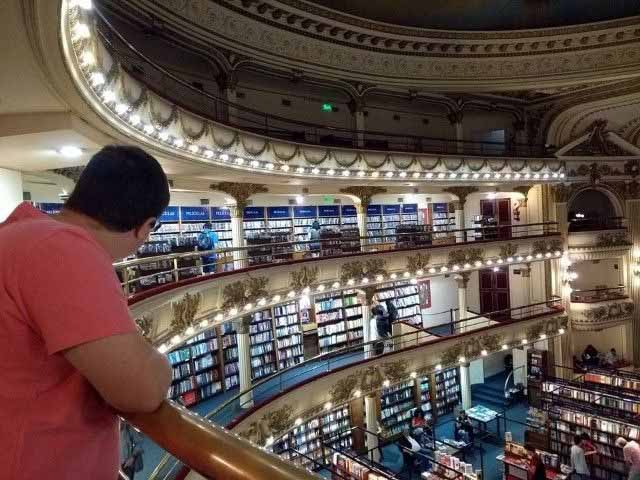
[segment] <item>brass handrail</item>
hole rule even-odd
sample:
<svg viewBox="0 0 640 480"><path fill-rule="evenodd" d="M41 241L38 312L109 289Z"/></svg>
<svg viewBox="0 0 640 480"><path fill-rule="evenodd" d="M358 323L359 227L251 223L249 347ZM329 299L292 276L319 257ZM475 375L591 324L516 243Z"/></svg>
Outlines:
<svg viewBox="0 0 640 480"><path fill-rule="evenodd" d="M165 401L155 412L142 414L123 414L126 420L137 427L165 450L178 458L186 465L207 478L217 480L314 480L320 477L257 446L246 440L170 401Z"/></svg>

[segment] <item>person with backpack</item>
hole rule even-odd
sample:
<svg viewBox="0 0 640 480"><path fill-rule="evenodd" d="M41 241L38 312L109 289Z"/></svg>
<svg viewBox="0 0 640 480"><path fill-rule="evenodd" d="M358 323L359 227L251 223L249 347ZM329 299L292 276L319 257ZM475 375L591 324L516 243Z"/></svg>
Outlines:
<svg viewBox="0 0 640 480"><path fill-rule="evenodd" d="M206 251L215 250L218 243L218 235L212 228L212 224L207 222L203 225L203 229L198 238L198 246L199 250ZM216 269L216 263L217 257L215 253L210 253L210 254L202 256L203 269L203 273L215 273Z"/></svg>

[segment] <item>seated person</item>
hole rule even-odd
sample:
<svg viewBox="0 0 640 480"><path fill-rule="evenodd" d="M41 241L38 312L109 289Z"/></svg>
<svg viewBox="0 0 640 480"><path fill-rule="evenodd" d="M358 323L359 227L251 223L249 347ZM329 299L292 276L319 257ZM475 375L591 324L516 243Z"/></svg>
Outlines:
<svg viewBox="0 0 640 480"><path fill-rule="evenodd" d="M473 443L474 439L474 433L473 426L469 418L464 410L461 410L456 419L454 436L457 441L464 437L467 437L463 439L468 443Z"/></svg>
<svg viewBox="0 0 640 480"><path fill-rule="evenodd" d="M611 348L611 350L610 351L606 353L605 357L604 362L607 367L615 367L618 363L620 361L615 348Z"/></svg>
<svg viewBox="0 0 640 480"><path fill-rule="evenodd" d="M403 455L403 459L405 464L408 468L410 473L411 471L412 473L417 457L414 455L422 449L422 448L418 441L412 437L409 428L404 428L402 435L398 441L400 447Z"/></svg>
<svg viewBox="0 0 640 480"><path fill-rule="evenodd" d="M431 442L433 434L432 428L428 421L424 418L424 414L421 408L416 408L411 421L412 433L421 445L424 446Z"/></svg>
<svg viewBox="0 0 640 480"><path fill-rule="evenodd" d="M591 367L598 366L599 362L598 352L593 345L589 344L585 349L582 355L582 360L585 365Z"/></svg>

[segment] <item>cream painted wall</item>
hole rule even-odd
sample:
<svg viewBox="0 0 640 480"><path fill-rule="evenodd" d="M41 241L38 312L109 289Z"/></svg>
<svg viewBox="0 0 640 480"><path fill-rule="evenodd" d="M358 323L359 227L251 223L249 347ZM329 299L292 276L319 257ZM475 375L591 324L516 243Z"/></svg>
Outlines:
<svg viewBox="0 0 640 480"><path fill-rule="evenodd" d="M0 168L0 222L5 220L7 216L11 213L16 206L22 202L23 198L23 185L21 172Z"/></svg>
<svg viewBox="0 0 640 480"><path fill-rule="evenodd" d="M457 283L452 276L439 276L431 278L431 308L422 309L423 326L426 328L432 326L448 322L450 321L450 317L449 310L458 308Z"/></svg>
<svg viewBox="0 0 640 480"><path fill-rule="evenodd" d="M467 228L472 228L473 226L475 216L480 215L480 200L490 198L492 192L478 192L469 195L465 204L465 223ZM516 221L513 216L513 211L517 206L519 201L523 199L523 195L517 192L494 192L496 200L497 199L509 198L511 200L510 204L511 210L511 221L513 225L523 224L527 223L525 210L521 209L520 221Z"/></svg>
<svg viewBox="0 0 640 480"><path fill-rule="evenodd" d="M574 263L573 267L578 277L572 284L573 290L588 290L593 289L598 285L605 285L608 287L615 287L623 283L623 263L621 258L619 259L606 259L591 261L583 261Z"/></svg>
<svg viewBox="0 0 640 480"><path fill-rule="evenodd" d="M24 192L29 192L31 195L31 201L38 203L62 203L59 194L63 193L62 187L55 185L25 181L23 187Z"/></svg>

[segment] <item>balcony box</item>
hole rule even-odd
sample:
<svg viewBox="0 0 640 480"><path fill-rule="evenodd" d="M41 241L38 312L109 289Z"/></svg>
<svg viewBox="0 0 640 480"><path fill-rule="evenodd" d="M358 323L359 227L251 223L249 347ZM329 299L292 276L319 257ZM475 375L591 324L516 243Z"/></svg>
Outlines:
<svg viewBox="0 0 640 480"><path fill-rule="evenodd" d="M620 325L632 320L635 306L629 298L615 300L607 300L599 302L581 303L571 303L571 320L573 329L583 331L599 331L611 327Z"/></svg>

